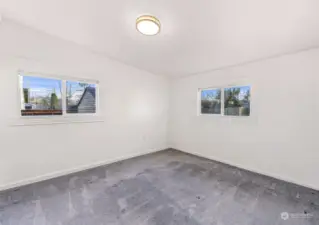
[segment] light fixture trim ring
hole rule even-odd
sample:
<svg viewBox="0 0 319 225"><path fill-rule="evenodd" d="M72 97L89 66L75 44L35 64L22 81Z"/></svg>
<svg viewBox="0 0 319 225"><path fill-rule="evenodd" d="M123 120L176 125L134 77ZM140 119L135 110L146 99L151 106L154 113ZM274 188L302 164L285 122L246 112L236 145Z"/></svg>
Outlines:
<svg viewBox="0 0 319 225"><path fill-rule="evenodd" d="M159 20L159 18L158 20L155 16L149 15L143 15L139 17L136 20L136 28L141 34L149 36L158 35L156 34L160 33L161 29L161 24ZM138 27L140 23L144 22L146 21L151 22L156 25L158 29L156 33L150 34L148 34L139 29L139 27Z"/></svg>

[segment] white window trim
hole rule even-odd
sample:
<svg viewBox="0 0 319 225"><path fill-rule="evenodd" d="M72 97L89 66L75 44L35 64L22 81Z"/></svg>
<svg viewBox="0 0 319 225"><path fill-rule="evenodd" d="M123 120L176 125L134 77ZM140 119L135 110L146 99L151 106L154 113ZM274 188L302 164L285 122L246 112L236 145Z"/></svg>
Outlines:
<svg viewBox="0 0 319 225"><path fill-rule="evenodd" d="M235 84L219 86L204 88L198 88L197 99L197 115L200 116L207 116L212 117L210 116L217 117L234 118L239 118L243 119L252 117L252 97L250 100L250 115L248 116L239 116L229 115L225 115L224 111L225 111L224 105L225 103L225 89L228 88L245 87L249 86L250 88L250 96L254 95L253 94L253 89L251 84L244 84L239 83ZM202 114L201 111L201 91L206 90L215 90L217 89L221 89L221 114Z"/></svg>
<svg viewBox="0 0 319 225"><path fill-rule="evenodd" d="M20 69L17 74L18 90L18 96L17 115L18 119L13 124L13 126L21 126L44 125L64 124L71 123L89 123L104 122L101 116L100 111L100 100L99 81L91 79L81 78L76 77L47 74L40 72L27 72ZM43 77L41 78L56 79L61 80L62 86L62 115L57 115L35 116L22 116L21 113L21 98L23 94L21 78L22 76ZM96 113L87 113L75 114L66 112L66 81L72 81L83 82L96 85Z"/></svg>

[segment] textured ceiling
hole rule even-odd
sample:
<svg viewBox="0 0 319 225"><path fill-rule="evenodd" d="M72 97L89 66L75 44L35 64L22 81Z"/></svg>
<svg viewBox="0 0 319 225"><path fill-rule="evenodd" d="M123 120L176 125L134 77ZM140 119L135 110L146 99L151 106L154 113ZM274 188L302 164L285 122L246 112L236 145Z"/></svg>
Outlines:
<svg viewBox="0 0 319 225"><path fill-rule="evenodd" d="M176 77L201 72L271 56L299 50L319 45L319 0L313 0L187 0L82 0L0 0L0 12L6 17L55 36L87 47L105 55L136 67L156 74ZM157 16L163 25L160 35L150 37L139 34L135 28L135 19L142 14L151 14Z"/></svg>

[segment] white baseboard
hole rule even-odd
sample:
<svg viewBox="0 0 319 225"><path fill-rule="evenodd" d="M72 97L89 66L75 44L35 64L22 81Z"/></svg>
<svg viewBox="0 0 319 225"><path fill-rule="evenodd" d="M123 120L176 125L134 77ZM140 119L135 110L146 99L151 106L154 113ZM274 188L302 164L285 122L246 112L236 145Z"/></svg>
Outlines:
<svg viewBox="0 0 319 225"><path fill-rule="evenodd" d="M284 177L280 175L276 174L272 174L253 168L245 166L235 163L225 160L219 159L215 157L210 156L206 156L200 153L196 152L190 152L174 148L171 148L188 154L193 155L211 160L219 162L232 166L259 174L274 178L280 180L298 185L315 190L319 191L319 188L308 184L305 184L290 178Z"/></svg>
<svg viewBox="0 0 319 225"><path fill-rule="evenodd" d="M69 169L55 172L39 176L26 179L15 182L0 186L0 191L3 191L16 188L30 184L39 182L71 174L87 170L117 162L132 158L162 151L166 150L167 148L166 149L162 149L160 150L154 149L147 151L139 153L135 153L128 155L108 160L104 161L96 162L93 163L88 165L84 165Z"/></svg>

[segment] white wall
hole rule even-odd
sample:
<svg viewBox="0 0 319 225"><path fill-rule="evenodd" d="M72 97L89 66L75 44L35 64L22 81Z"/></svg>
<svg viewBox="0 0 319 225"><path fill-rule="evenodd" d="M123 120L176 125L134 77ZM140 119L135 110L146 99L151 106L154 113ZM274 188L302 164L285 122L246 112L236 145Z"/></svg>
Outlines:
<svg viewBox="0 0 319 225"><path fill-rule="evenodd" d="M248 169L304 185L319 189L319 179L316 179L319 173L319 145L317 141L318 110L319 58L319 49L246 65L180 79L169 84L168 80L107 59L89 52L78 46L5 20L0 26L0 106L0 189L6 188L123 158L171 147L219 160ZM100 80L101 108L101 118L104 122L94 123L29 126L15 126L19 121L19 113L17 73L19 69L29 71L95 79ZM232 84L252 85L252 115L248 118L242 118L211 116L197 116L197 89ZM168 100L171 106L169 122L169 144L167 140Z"/></svg>
<svg viewBox="0 0 319 225"><path fill-rule="evenodd" d="M111 161L162 149L167 148L168 83L166 79L107 59L89 52L83 48L17 24L11 21L5 20L0 25L0 104L0 189L11 187L40 179L46 178ZM19 121L19 111L17 73L19 69L28 71L96 79L100 81L100 96L101 118L105 122L92 123L28 126L15 126Z"/></svg>
<svg viewBox="0 0 319 225"><path fill-rule="evenodd" d="M169 141L170 147L197 154L261 173L303 185L319 189L319 152L318 131L319 121L318 117L319 95L319 51L318 49L258 62L222 70L175 80L172 85L171 100L170 104L171 110L169 124ZM252 85L251 116L247 118L212 116L197 116L197 89L232 84Z"/></svg>

